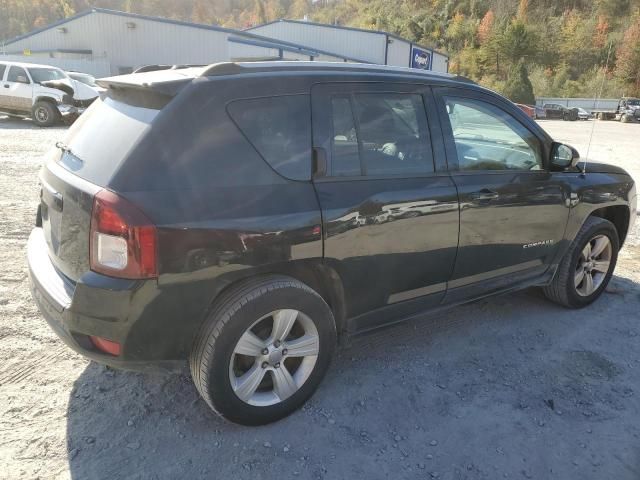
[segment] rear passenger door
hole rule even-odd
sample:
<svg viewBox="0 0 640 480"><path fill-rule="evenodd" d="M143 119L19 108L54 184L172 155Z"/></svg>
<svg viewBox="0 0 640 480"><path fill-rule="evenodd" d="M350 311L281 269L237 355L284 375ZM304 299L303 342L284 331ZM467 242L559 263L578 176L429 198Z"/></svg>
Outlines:
<svg viewBox="0 0 640 480"><path fill-rule="evenodd" d="M353 328L367 328L386 321L390 312L408 314L440 302L446 290L446 284L454 265L458 236L458 204L455 186L446 171L442 138L430 89L421 85L333 83L313 86L312 93L313 140L316 169L314 182L323 214L324 252L325 262L337 271L343 281L349 317L358 317ZM370 317L363 315L374 310L378 312Z"/></svg>

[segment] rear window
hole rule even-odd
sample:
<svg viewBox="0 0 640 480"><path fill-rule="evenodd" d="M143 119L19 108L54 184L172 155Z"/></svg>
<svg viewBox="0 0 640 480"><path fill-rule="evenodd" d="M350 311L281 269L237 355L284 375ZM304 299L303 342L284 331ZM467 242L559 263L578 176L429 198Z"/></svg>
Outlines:
<svg viewBox="0 0 640 480"><path fill-rule="evenodd" d="M227 111L235 123L258 152L271 166L275 170L284 177L295 180L309 180L311 176L311 124L310 99L308 95L289 95L274 97L238 100L230 103Z"/></svg>
<svg viewBox="0 0 640 480"><path fill-rule="evenodd" d="M97 99L80 117L71 127L63 143L70 149L70 153L63 155L59 162L65 167L84 179L101 186L106 186L124 161L149 129L151 123L160 110L132 106L107 97L103 99Z"/></svg>

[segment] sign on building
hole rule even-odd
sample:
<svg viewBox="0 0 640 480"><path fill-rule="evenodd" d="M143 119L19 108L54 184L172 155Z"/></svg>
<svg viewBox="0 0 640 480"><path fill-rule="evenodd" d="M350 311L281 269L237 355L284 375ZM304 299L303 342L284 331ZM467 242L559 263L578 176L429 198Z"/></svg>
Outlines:
<svg viewBox="0 0 640 480"><path fill-rule="evenodd" d="M414 68L426 70L431 70L431 52L422 49L414 46L412 48L411 67Z"/></svg>

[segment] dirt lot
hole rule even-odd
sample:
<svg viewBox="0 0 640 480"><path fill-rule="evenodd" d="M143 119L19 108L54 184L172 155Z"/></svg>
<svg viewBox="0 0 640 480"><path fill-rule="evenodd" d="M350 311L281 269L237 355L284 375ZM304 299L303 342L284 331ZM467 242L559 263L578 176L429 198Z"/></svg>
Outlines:
<svg viewBox="0 0 640 480"><path fill-rule="evenodd" d="M621 254L616 275L606 293L595 305L581 311L567 311L545 301L536 290L500 297L458 308L443 316L403 324L354 339L350 347L341 349L325 382L303 410L276 424L259 428L244 428L222 422L200 401L188 375L156 376L113 371L87 361L67 349L48 328L29 298L25 260L25 246L37 205L36 175L43 153L64 133L62 129L37 130L25 121L10 121L0 117L0 394L0 478L117 479L121 478L342 479L370 478L463 479L533 478L542 479L640 479L640 235L637 227ZM640 181L639 125L598 122L590 156L622 165ZM557 138L574 144L584 155L592 122L546 122L541 124Z"/></svg>

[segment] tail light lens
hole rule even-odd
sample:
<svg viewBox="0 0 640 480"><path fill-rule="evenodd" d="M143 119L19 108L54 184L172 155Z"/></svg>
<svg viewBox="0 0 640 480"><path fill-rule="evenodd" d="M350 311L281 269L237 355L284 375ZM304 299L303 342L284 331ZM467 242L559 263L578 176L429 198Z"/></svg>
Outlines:
<svg viewBox="0 0 640 480"><path fill-rule="evenodd" d="M93 271L114 277L132 279L144 279L157 277L157 233L156 228L152 223L139 209L129 202L116 194L107 190L102 190L94 196L91 222L90 237L90 266Z"/></svg>
<svg viewBox="0 0 640 480"><path fill-rule="evenodd" d="M105 353L115 356L119 356L121 352L121 346L119 343L99 337L95 336L88 336L93 345L99 350Z"/></svg>

